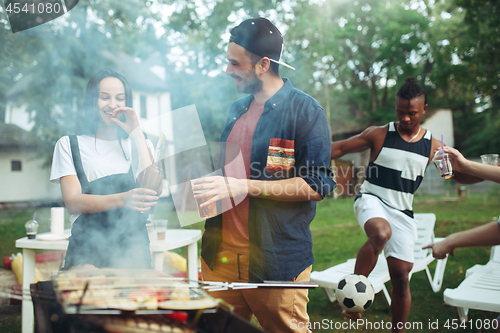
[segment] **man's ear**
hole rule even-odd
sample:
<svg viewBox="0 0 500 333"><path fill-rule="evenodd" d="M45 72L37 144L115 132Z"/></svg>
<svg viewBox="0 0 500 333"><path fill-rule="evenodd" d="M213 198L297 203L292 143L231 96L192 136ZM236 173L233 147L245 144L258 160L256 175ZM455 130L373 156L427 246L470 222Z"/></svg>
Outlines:
<svg viewBox="0 0 500 333"><path fill-rule="evenodd" d="M270 61L268 57L264 57L260 59L257 65L259 72L257 73L262 74L263 74L270 70Z"/></svg>
<svg viewBox="0 0 500 333"><path fill-rule="evenodd" d="M428 107L428 104L425 104L423 108L423 113L421 114L425 114Z"/></svg>

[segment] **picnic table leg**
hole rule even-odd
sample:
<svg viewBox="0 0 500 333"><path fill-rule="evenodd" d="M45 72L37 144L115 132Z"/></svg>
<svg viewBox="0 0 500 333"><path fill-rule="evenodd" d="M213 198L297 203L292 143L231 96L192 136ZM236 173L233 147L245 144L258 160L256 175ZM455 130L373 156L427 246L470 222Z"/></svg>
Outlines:
<svg viewBox="0 0 500 333"><path fill-rule="evenodd" d="M153 257L153 261L154 269L161 272L163 271L164 255L164 253L162 252L154 252L152 253Z"/></svg>
<svg viewBox="0 0 500 333"><path fill-rule="evenodd" d="M22 293L23 297L22 304L22 333L33 333L34 329L34 314L33 305L30 294L30 284L35 282L35 249L29 249L23 248L23 261L22 284Z"/></svg>
<svg viewBox="0 0 500 333"><path fill-rule="evenodd" d="M189 280L194 281L198 281L198 257L197 241L195 241L187 246L186 248L187 264L187 276Z"/></svg>

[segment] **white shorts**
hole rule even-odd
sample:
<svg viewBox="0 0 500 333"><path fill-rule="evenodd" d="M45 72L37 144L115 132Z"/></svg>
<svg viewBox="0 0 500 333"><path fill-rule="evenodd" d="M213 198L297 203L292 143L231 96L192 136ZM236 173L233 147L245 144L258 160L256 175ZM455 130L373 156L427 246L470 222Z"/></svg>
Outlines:
<svg viewBox="0 0 500 333"><path fill-rule="evenodd" d="M418 237L417 230L417 222L412 218L400 211L390 207L385 204L376 196L368 194L364 194L354 202L354 212L357 220L365 233L364 226L369 219L378 217L387 220L390 226L392 233L391 237L383 249L385 257L391 257L413 263L414 261L414 246Z"/></svg>

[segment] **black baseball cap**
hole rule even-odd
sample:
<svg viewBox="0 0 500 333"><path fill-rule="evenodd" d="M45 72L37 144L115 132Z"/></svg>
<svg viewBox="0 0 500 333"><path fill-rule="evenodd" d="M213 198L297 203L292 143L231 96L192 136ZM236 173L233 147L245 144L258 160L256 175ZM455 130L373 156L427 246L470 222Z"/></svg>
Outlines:
<svg viewBox="0 0 500 333"><path fill-rule="evenodd" d="M230 30L230 42L236 43L250 52L262 57L268 57L271 61L295 70L295 68L281 61L280 60L283 48L283 37L279 30L268 19L262 18L252 18L244 21Z"/></svg>

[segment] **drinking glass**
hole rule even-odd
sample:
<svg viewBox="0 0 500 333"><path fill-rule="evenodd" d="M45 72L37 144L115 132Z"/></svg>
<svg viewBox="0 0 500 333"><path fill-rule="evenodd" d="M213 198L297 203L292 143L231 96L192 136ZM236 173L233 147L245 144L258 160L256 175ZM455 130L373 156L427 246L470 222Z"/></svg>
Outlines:
<svg viewBox="0 0 500 333"><path fill-rule="evenodd" d="M452 165L449 157L448 153L444 153L444 155L442 150L439 150L435 155L433 161L436 167L440 172L441 176L447 179L451 178L453 175Z"/></svg>
<svg viewBox="0 0 500 333"><path fill-rule="evenodd" d="M213 217L217 215L217 209L216 202L214 202L204 207L200 207L203 203L209 200L211 198L204 198L202 199L196 199L199 214L200 218L204 219ZM210 191L207 189L203 190L193 190L193 194L195 194L204 193ZM203 184L200 184L195 185L192 183L198 179L192 179L194 180L190 180L191 184L192 187Z"/></svg>
<svg viewBox="0 0 500 333"><path fill-rule="evenodd" d="M498 163L498 154L485 154L480 156L481 158L482 164L495 165L495 167Z"/></svg>

